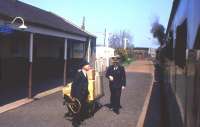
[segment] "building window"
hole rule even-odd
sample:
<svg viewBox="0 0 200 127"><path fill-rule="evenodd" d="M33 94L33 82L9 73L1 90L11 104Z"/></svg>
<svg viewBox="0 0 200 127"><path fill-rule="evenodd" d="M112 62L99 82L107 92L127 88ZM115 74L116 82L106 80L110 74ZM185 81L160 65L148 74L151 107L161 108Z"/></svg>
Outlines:
<svg viewBox="0 0 200 127"><path fill-rule="evenodd" d="M71 58L83 58L84 57L85 47L84 43L79 43L75 42L77 43L73 43L71 49L72 47L71 52Z"/></svg>

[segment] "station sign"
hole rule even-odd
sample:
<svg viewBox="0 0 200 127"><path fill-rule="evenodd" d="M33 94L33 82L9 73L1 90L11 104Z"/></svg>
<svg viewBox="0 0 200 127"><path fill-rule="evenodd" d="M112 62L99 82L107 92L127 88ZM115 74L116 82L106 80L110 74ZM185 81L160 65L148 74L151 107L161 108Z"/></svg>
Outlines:
<svg viewBox="0 0 200 127"><path fill-rule="evenodd" d="M0 33L6 34L10 34L14 32L14 30L10 27L7 25L0 25Z"/></svg>

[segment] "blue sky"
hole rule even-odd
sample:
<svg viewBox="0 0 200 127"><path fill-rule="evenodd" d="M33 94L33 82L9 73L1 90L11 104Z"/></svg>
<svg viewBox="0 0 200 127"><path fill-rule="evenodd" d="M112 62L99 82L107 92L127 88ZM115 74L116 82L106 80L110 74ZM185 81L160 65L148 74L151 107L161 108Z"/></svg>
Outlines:
<svg viewBox="0 0 200 127"><path fill-rule="evenodd" d="M133 42L135 46L140 47L156 47L155 43L156 39L152 39L151 40L152 36L150 32L151 27L151 23L154 21L155 17L159 17L160 23L167 27L167 25L171 9L172 4L172 0L19 0L24 2L35 6L45 10L53 12L63 17L77 25L81 27L83 15L86 17L86 30L98 36L97 43L99 44L103 44L103 34L105 27L109 33L115 33L121 30L126 30L130 32L133 37Z"/></svg>

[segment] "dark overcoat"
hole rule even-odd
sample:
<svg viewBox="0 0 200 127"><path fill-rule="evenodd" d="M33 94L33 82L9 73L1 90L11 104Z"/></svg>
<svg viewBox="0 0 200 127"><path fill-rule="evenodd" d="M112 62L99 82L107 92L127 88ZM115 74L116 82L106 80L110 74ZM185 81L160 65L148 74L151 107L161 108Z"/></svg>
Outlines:
<svg viewBox="0 0 200 127"><path fill-rule="evenodd" d="M78 98L80 100L86 99L88 95L89 91L88 90L88 82L87 75L86 77L82 71L78 71L74 79L73 80L71 92L71 96L74 97Z"/></svg>
<svg viewBox="0 0 200 127"><path fill-rule="evenodd" d="M113 76L114 80L112 81L109 80L110 87L115 88L121 88L122 86L126 86L126 76L124 67L120 65L117 65L117 69L115 71L114 67L116 66L112 65L110 66L109 66L106 73L106 77L109 78L109 76Z"/></svg>

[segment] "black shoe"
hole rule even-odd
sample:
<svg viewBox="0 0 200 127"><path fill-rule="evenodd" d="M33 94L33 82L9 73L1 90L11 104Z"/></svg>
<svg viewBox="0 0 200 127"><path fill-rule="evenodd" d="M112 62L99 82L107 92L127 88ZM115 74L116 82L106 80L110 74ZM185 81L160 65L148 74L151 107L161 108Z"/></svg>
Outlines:
<svg viewBox="0 0 200 127"><path fill-rule="evenodd" d="M72 126L75 127L79 127L80 126L80 122L72 122Z"/></svg>
<svg viewBox="0 0 200 127"><path fill-rule="evenodd" d="M113 111L113 106L109 105L108 107L110 111Z"/></svg>
<svg viewBox="0 0 200 127"><path fill-rule="evenodd" d="M63 101L63 105L67 104L65 103L67 102Z"/></svg>
<svg viewBox="0 0 200 127"><path fill-rule="evenodd" d="M112 110L118 115L120 114L119 110L117 109Z"/></svg>
<svg viewBox="0 0 200 127"><path fill-rule="evenodd" d="M113 108L113 106L114 105L110 104L108 106L109 109Z"/></svg>
<svg viewBox="0 0 200 127"><path fill-rule="evenodd" d="M73 117L73 113L72 112L69 112L65 113L64 117Z"/></svg>

